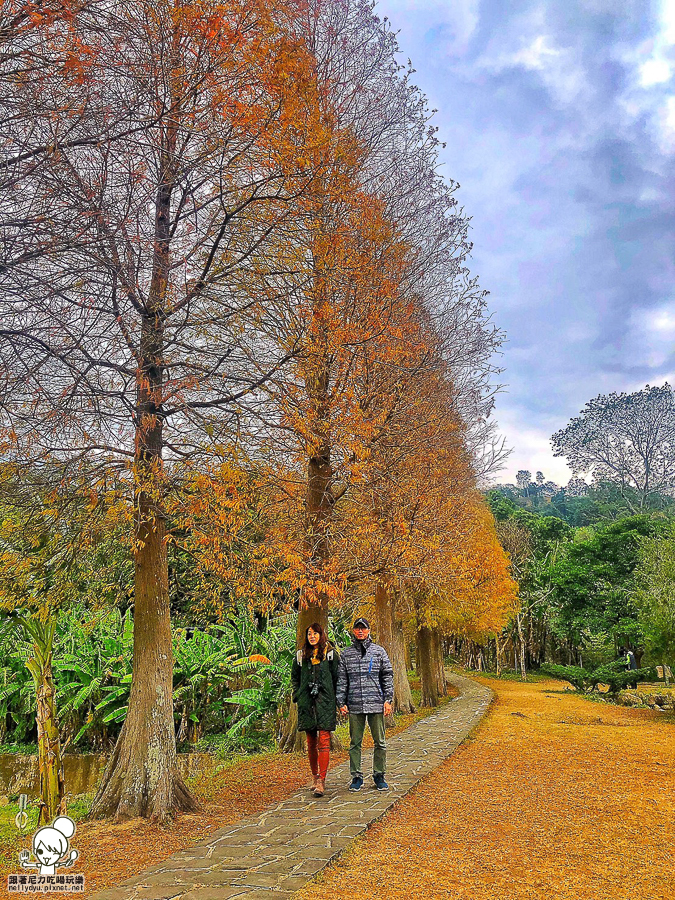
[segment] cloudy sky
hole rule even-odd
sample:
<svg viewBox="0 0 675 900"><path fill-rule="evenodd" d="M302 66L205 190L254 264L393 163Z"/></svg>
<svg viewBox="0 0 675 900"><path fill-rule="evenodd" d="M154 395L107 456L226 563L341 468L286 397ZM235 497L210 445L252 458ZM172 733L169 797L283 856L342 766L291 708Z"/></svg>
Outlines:
<svg viewBox="0 0 675 900"><path fill-rule="evenodd" d="M443 153L444 171L460 183L459 200L473 220L473 269L489 292L496 321L509 335L502 361L507 389L498 402L497 417L514 452L500 480L513 480L517 468L542 469L547 477L565 483L570 475L563 461L552 457L548 438L596 394L635 389L675 379L675 0L380 0L377 11L397 28L403 57L412 59L418 83L438 111L436 123L447 146Z"/></svg>

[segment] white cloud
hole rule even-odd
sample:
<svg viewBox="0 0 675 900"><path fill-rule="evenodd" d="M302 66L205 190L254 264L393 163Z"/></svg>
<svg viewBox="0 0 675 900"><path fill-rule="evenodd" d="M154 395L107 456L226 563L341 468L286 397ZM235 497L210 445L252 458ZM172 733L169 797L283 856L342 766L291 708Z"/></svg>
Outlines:
<svg viewBox="0 0 675 900"><path fill-rule="evenodd" d="M493 479L498 483L515 483L517 470L524 469L531 471L534 476L537 471L542 471L546 479L565 486L572 475L564 460L553 455L549 436L562 425L559 421L555 426L547 422L540 428L523 427L522 414L513 408L500 410L498 407L496 417L499 421L501 434L506 438L507 446L513 447L513 451L504 469Z"/></svg>
<svg viewBox="0 0 675 900"><path fill-rule="evenodd" d="M670 141L671 147L675 142L675 96L671 96L666 99L662 129L664 136Z"/></svg>
<svg viewBox="0 0 675 900"><path fill-rule="evenodd" d="M554 48L549 45L549 37L540 33L532 42L509 57L504 58L504 62L513 65L521 65L526 68L533 69L542 70L548 67L553 60L561 55L561 51Z"/></svg>
<svg viewBox="0 0 675 900"><path fill-rule="evenodd" d="M625 351L634 366L648 366L655 369L662 367L672 355L675 344L675 302L671 302L654 309L636 310L631 314L629 331L625 343Z"/></svg>
<svg viewBox="0 0 675 900"><path fill-rule="evenodd" d="M541 79L553 96L562 104L578 102L581 95L588 90L588 79L581 61L572 48L555 46L553 37L541 30L547 25L539 14L529 19L523 17L519 22L522 28L513 30L509 36L500 34L485 49L479 64L485 70L498 72L511 68L520 68L538 73Z"/></svg>
<svg viewBox="0 0 675 900"><path fill-rule="evenodd" d="M633 83L622 99L622 106L629 119L636 121L646 113L651 117L651 129L662 154L669 155L675 150L675 97L668 93L668 85L675 73L675 0L664 0L661 5L658 29L653 37L639 45L624 50L618 54L623 62L632 68L634 75Z"/></svg>
<svg viewBox="0 0 675 900"><path fill-rule="evenodd" d="M663 334L669 338L675 337L675 311L671 308L667 308L658 311L653 315L651 325L653 331Z"/></svg>
<svg viewBox="0 0 675 900"><path fill-rule="evenodd" d="M653 57L643 64L640 69L639 77L641 86L648 87L666 82L670 80L672 72L670 63L665 59L657 57Z"/></svg>
<svg viewBox="0 0 675 900"><path fill-rule="evenodd" d="M675 45L675 0L663 0L661 8L662 37L665 42L671 45Z"/></svg>

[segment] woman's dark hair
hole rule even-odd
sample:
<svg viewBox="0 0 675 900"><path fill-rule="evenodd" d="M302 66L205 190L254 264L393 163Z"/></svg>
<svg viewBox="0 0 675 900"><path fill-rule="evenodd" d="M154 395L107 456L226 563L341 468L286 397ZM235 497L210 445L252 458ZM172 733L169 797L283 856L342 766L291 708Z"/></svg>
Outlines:
<svg viewBox="0 0 675 900"><path fill-rule="evenodd" d="M307 660L311 659L314 649L308 639L308 633L310 629L320 635L319 641L317 646L318 658L322 661L325 657L327 644L327 636L321 625L317 623L313 623L306 629L305 638L305 642L303 648L303 660Z"/></svg>

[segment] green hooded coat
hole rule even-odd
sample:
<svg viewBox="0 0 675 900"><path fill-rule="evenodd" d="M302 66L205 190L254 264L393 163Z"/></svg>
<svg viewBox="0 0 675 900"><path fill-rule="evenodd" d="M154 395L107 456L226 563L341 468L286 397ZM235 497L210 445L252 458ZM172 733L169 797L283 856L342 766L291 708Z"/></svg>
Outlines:
<svg viewBox="0 0 675 900"><path fill-rule="evenodd" d="M317 730L334 731L337 724L337 715L335 695L338 674L339 654L333 648L327 648L326 658L316 665L302 659L302 651L298 651L293 662L291 677L293 689L292 699L298 705L298 731L312 731ZM310 687L315 681L319 686L319 694L315 699L311 696Z"/></svg>

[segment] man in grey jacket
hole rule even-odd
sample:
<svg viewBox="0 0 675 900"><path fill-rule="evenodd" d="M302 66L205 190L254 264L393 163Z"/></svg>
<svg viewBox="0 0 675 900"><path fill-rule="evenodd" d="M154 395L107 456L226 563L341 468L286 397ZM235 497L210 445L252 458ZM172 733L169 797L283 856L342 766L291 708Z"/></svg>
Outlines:
<svg viewBox="0 0 675 900"><path fill-rule="evenodd" d="M364 617L358 617L353 624L353 643L340 654L336 696L337 704L343 714L349 713L350 741L350 768L352 779L349 791L359 791L363 785L363 774L361 770L362 743L367 720L374 741L373 774L375 785L378 790L389 790L385 778L386 764L385 715L391 715L394 692L393 670L386 651L371 640L369 623Z"/></svg>

